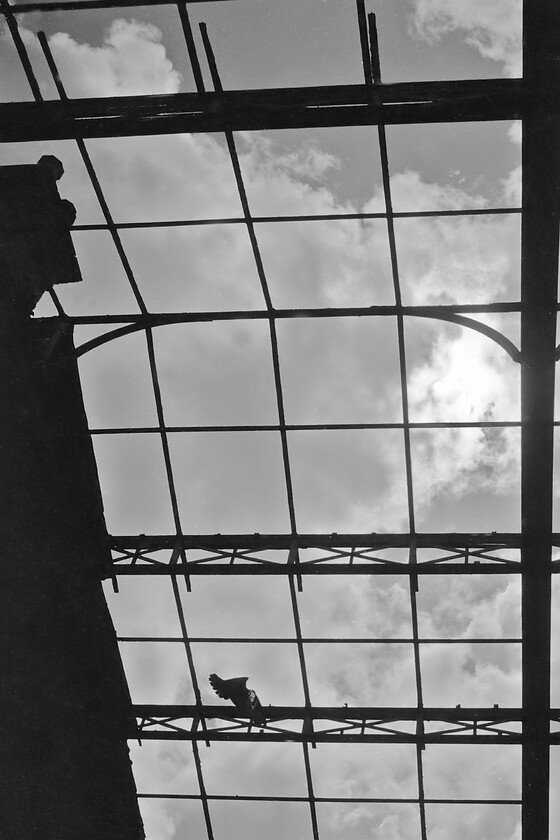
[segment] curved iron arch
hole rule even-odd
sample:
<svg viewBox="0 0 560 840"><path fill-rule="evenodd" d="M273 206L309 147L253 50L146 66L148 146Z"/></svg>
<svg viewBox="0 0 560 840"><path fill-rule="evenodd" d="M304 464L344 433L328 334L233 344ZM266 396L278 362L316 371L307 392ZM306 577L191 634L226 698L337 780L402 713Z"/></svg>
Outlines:
<svg viewBox="0 0 560 840"><path fill-rule="evenodd" d="M521 352L513 342L497 330L476 320L451 311L426 309L419 308L412 312L408 312L405 314L426 318L445 321L476 331L492 340L500 346L507 352L514 362L521 363L522 359Z"/></svg>
<svg viewBox="0 0 560 840"><path fill-rule="evenodd" d="M410 309L403 307L402 311L404 315L444 321L476 331L492 340L505 350L514 362L521 363L521 352L513 342L497 330L482 323L473 318L467 317L449 310L417 307ZM144 320L131 323L90 340L76 348L76 358L111 341L146 328ZM184 321L170 320L164 316L163 317L150 319L149 327L156 327L189 322L186 316ZM556 352L556 359L560 359L560 345ZM363 314L367 315L370 310L363 310ZM277 313L275 317L284 317ZM398 314L396 310L390 314Z"/></svg>

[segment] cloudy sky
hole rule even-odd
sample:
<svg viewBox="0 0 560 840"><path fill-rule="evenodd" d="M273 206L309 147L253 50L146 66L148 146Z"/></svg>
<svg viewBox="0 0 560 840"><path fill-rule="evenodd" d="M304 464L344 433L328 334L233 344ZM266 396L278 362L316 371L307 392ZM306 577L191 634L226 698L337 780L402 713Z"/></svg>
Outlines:
<svg viewBox="0 0 560 840"><path fill-rule="evenodd" d="M388 316L277 320L278 349L297 524L299 532L408 532L409 526L397 320ZM289 533L290 527L268 321L244 318L155 328L154 345L173 472L182 533ZM235 140L272 303L278 308L370 306L395 304L377 129L364 127L237 134ZM265 305L225 139L217 134L89 140L86 145L114 219L136 281L149 312L262 311ZM484 304L519 301L520 126L509 123L387 127L393 208L397 214L454 210L455 216L397 216L395 235L403 304ZM417 531L519 531L520 524L519 463L519 367L502 347L482 334L434 319L404 317L408 408L410 421L413 510ZM298 601L305 644L311 701L318 705L413 706L417 703L410 592L405 577L306 578ZM113 534L175 532L145 335L139 331L93 350L79 359L84 395L100 473L108 531ZM421 577L417 599L424 704L429 705L520 705L520 585L516 576ZM206 21L226 89L362 82L355 4L349 0L238 0L192 4L190 12L199 51L198 21ZM22 15L20 28L45 98L57 97L35 34L44 29L70 97L192 91L194 86L175 7ZM303 704L304 698L288 584L283 578L192 578L192 593L179 589L192 645L203 702L215 702L206 676L248 674L264 705ZM368 10L377 12L382 73L385 81L506 77L520 74L520 3L510 0L368 0ZM1 163L32 163L48 151L66 167L59 191L76 205L75 246L85 282L57 290L64 308L71 316L140 312L75 143L69 141L1 146ZM121 578L119 594L107 593L119 637L153 639L120 643L134 702L192 703L194 693L169 580ZM310 752L316 796L413 799L418 797L415 749L409 745L320 745ZM217 744L199 749L208 794L307 797L302 749L298 744ZM429 746L422 755L427 799L520 799L520 754L518 746ZM313 835L305 802L209 802L216 840L307 840ZM421 836L417 804L364 804L319 803L319 835L326 840L416 840ZM428 840L516 840L520 835L517 805L427 805ZM140 793L198 795L192 748L186 743L149 742L132 750ZM206 837L199 800L142 799L148 840ZM0 98L6 101L32 98L7 34L1 42ZM519 345L519 316L482 313L473 316ZM371 217L270 222L270 216L343 215L370 213ZM78 345L108 329L82 324L75 333ZM52 303L45 298L35 315L54 315ZM560 684L553 683L553 704L560 705ZM421 427L434 422L456 424L449 428Z"/></svg>

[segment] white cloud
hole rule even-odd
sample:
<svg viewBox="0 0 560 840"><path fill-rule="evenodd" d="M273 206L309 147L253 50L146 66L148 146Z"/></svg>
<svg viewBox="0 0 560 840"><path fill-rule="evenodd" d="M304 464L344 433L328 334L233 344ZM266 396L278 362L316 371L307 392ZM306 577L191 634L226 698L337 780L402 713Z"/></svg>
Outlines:
<svg viewBox="0 0 560 840"><path fill-rule="evenodd" d="M427 211L473 209L481 209L488 204L484 196L472 193L459 187L448 184L441 184L424 180L419 172L409 169L395 173L391 176L391 194L394 205L401 211L406 210L413 210L417 212ZM382 191L380 186L374 194L371 201L365 208L370 211L384 212L384 200Z"/></svg>
<svg viewBox="0 0 560 840"><path fill-rule="evenodd" d="M493 795L497 798L512 799L519 799L521 784L521 750L520 745L466 744L461 747L450 743L429 745L424 754L424 764L426 796L430 798L492 798L488 793L487 788L490 776L494 781Z"/></svg>
<svg viewBox="0 0 560 840"><path fill-rule="evenodd" d="M311 144L303 148L288 152L279 150L272 138L260 132L242 132L237 135L241 140L241 150L246 162L248 170L247 174L254 185L259 175L269 178L273 174L281 176L287 174L303 180L307 179L314 182L316 189L320 188L320 182L330 170L339 170L341 166L340 162L335 156L324 151L317 145Z"/></svg>
<svg viewBox="0 0 560 840"><path fill-rule="evenodd" d="M467 43L479 51L482 56L503 64L507 73L512 76L519 76L521 72L521 3L516 0L451 0L412 0L414 9L413 24L418 35L433 41L438 41L450 31L458 31L464 35Z"/></svg>
<svg viewBox="0 0 560 840"><path fill-rule="evenodd" d="M521 654L518 646L493 644L485 645L443 645L428 645L422 651L421 662L423 678L424 702L429 706L448 706L452 708L459 704L465 707L491 707L495 704L505 707L518 707L521 703Z"/></svg>
<svg viewBox="0 0 560 840"><path fill-rule="evenodd" d="M506 199L511 206L520 206L522 197L521 171L521 167L516 167L505 180L504 183L503 188ZM518 142L515 139L514 142Z"/></svg>
<svg viewBox="0 0 560 840"><path fill-rule="evenodd" d="M501 840L512 836L510 832L517 832L517 827L520 816L519 806L506 806L478 805L474 807L455 805L432 805L427 808L428 815L427 826L430 838L434 840L446 840L450 837L462 838L460 840L478 840L482 837L492 840ZM513 837L518 836L514 833Z"/></svg>
<svg viewBox="0 0 560 840"><path fill-rule="evenodd" d="M113 21L104 36L103 44L98 47L78 42L62 31L49 37L49 43L70 97L129 95L178 92L180 82L180 76L166 57L165 48L161 43L161 33L156 27L149 24L121 19Z"/></svg>
<svg viewBox="0 0 560 840"><path fill-rule="evenodd" d="M323 746L319 745L312 755L314 779L320 778L319 794L337 796L336 790L343 790L345 796L417 796L415 755L408 745L382 745L370 744L350 750L339 744ZM418 806L408 804L354 803L318 803L319 835L326 840L359 840L366 837L372 840L414 840L418 837L419 825ZM390 786L390 778L399 778L399 786ZM331 784L327 786L321 777L331 778Z"/></svg>
<svg viewBox="0 0 560 840"><path fill-rule="evenodd" d="M176 837L175 830L175 822L169 808L161 805L158 801L150 800L143 800L141 803L141 811L144 827L147 832L146 836L148 840L172 840Z"/></svg>
<svg viewBox="0 0 560 840"><path fill-rule="evenodd" d="M473 638L521 638L520 602L520 582L517 577L509 581L501 576L485 576L481 578L470 576L444 576L422 578L417 600L420 635L425 638L454 638L467 640Z"/></svg>
<svg viewBox="0 0 560 840"><path fill-rule="evenodd" d="M519 255L519 221L517 216L465 216L456 217L400 218L395 221L397 252L404 302L410 304L479 303L518 295ZM475 209L483 209L489 204L484 196L445 184L425 182L417 171L405 171L394 175L390 181L395 204L399 209L418 212ZM380 187L365 208L375 212L384 209ZM505 186L509 198L514 186L509 180Z"/></svg>

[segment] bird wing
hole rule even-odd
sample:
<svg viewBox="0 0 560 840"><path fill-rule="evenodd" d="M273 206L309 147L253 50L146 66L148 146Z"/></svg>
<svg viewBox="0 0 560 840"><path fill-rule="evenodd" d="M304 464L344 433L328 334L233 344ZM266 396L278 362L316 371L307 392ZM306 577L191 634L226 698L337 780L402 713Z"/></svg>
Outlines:
<svg viewBox="0 0 560 840"><path fill-rule="evenodd" d="M209 674L209 681L212 687L218 696L224 699L228 699L224 693L223 685L224 681L216 674Z"/></svg>
<svg viewBox="0 0 560 840"><path fill-rule="evenodd" d="M215 674L209 675L209 681L217 695L223 699L229 699L236 703L245 699L247 691L246 686L247 677L240 677L224 680Z"/></svg>
<svg viewBox="0 0 560 840"><path fill-rule="evenodd" d="M245 716L249 717L259 724L266 724L266 718L264 714L263 708L255 691L246 687L247 677L238 677L224 680L214 673L209 676L209 681L217 695L221 698L231 700L240 712Z"/></svg>

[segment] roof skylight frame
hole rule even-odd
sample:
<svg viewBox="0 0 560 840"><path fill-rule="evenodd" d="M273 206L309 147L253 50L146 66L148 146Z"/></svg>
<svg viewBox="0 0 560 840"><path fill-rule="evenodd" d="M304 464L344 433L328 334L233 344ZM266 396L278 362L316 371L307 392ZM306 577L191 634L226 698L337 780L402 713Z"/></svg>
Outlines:
<svg viewBox="0 0 560 840"><path fill-rule="evenodd" d="M179 593L180 578L184 577L187 585L191 574L273 574L288 578L296 633L292 642L298 647L306 703L302 709L289 711L299 714L304 726L300 738L293 732L278 733L288 740L301 740L309 794L306 797L284 797L288 801L306 801L309 805L314 839L319 840L315 802L341 801L314 796L309 751L323 737L313 730L314 709L309 698L304 649L307 640L301 633L296 593L303 585L306 574L383 574L383 563L353 565L352 561L309 565L300 560L299 547L310 544L330 549L335 545L346 549L358 546L398 544L409 549L409 566L401 563L398 571L392 566L391 572L408 575L414 637L409 642L414 648L418 699L413 718L417 724L416 734L408 741L416 745L419 797L409 801L419 806L420 836L427 840L425 805L443 801L425 798L422 779L422 750L432 737L423 730L428 710L423 707L419 645L426 642L419 635L415 618L417 575L443 572L447 574L520 573L526 593L524 600L524 706L508 717L510 710L500 710L494 722L507 718L522 722L527 730L522 739L518 732L483 737L512 738L515 743L524 743L523 837L545 837L548 816L540 789L548 789L548 762L543 760L549 744L557 742L559 736L550 734L550 720L556 721L559 712L548 707L545 715L547 668L542 665L546 659L546 632L551 616L543 609L550 588L550 576L560 568L550 563L550 543L558 544L560 537L551 533L546 486L534 463L527 463L528 453L534 457L537 451L534 428L542 429L543 419L534 413L527 399L521 423L500 423L498 426L520 426L525 436L524 508L530 523L523 534L416 535L409 436L410 428L449 428L454 423L410 423L407 409L406 361L402 317L413 307L402 307L399 293L399 276L392 220L401 217L468 215L470 214L520 213L519 207L484 210L393 213L390 192L383 113L378 117L386 209L380 214L350 214L350 218L386 218L392 258L396 303L392 314L399 325L403 423L370 425L403 429L408 488L409 534L397 535L307 535L299 533L296 524L296 510L291 485L287 432L295 428L316 428L308 423L296 427L286 423L283 410L283 396L274 323L277 317L293 317L294 313L276 311L267 290L265 273L258 252L258 222L311 222L317 218L347 218L345 214L331 216L252 217L246 200L239 166L236 164L233 129L227 128L229 147L245 212L243 218L170 222L114 223L82 138L75 127L79 146L105 216L105 225L77 225L75 230L109 229L141 311L131 316L67 316L59 300L53 292L53 300L59 315L68 324L100 323L105 325L129 320L134 329L138 327L145 333L159 424L151 429L94 429L93 434L134 431L154 432L161 437L168 481L168 490L176 528L176 534L144 539L142 536L113 537L114 546L123 555L114 562L114 574L169 574L182 629L181 643L184 645L197 702L191 711L192 726L187 731L171 726L170 734L191 740L209 839L213 837L209 800L230 798L206 794L199 752L198 740L209 742L215 733L209 731L206 719L215 711L217 717L222 706L214 709L203 706L190 646L195 642L189 635ZM172 322L172 317L148 313L118 234L120 229L171 225L216 224L245 224L253 243L256 265L262 281L266 309L258 315L269 321L280 422L272 428L281 435L286 485L292 532L290 535L226 535L217 539L211 535L190 537L183 534L167 433L179 430L165 424L152 331L155 326ZM529 214L538 202L541 214L546 207L557 223L558 208L546 190L546 179L554 182L559 176L557 164L554 171L545 174L537 160L558 139L558 125L546 137L539 122L548 105L535 95L535 86L546 79L546 47L542 62L537 54L544 34L547 46L554 40L546 16L554 14L545 0L538 4L525 2L525 85L496 83L496 101L482 105L479 101L473 104L474 118L501 118L502 110L523 117L529 138L524 143L524 275L526 279L531 266L540 264L527 245L539 235ZM520 311L525 320L522 347L525 390L541 396L535 405L540 412L550 382L550 319L545 310L549 302L536 299L526 281L521 303L491 304L483 307L445 307L447 313L464 311ZM43 101L22 41L18 34L15 15L34 11L132 7L140 5L160 5L168 0L70 0L70 2L16 4L11 7L6 0L0 3L37 102ZM357 0L366 86L370 87L380 83L379 73L371 69L376 67L377 54L370 20L369 41L363 1ZM248 555L262 544L273 543L288 554L285 564L240 563L232 546L237 541ZM179 4L188 52L200 95L205 91L191 33L186 2ZM417 563L417 546L449 547L461 562ZM229 551L231 563L189 563L187 552L191 544L209 551L217 548L225 559ZM496 545L520 547L525 555L521 563L480 562L480 557L487 561ZM467 716L467 710L458 711L453 721L445 719L448 724L468 718L465 730L476 740L475 733L484 710L474 710ZM162 708L150 718L148 710L138 707L138 715L147 724L140 727L142 737L150 737L148 721L164 717L170 725L175 711ZM439 113L461 113L455 107L469 109L453 97L468 84L449 85L449 100L439 109ZM169 564L145 563L151 546L171 551ZM405 102L399 112L407 116L407 105L417 105L416 114L430 115L430 103L432 112L438 113L433 102ZM553 275L553 258L548 250L546 259L540 263L543 274ZM241 739L260 741L267 739L248 727ZM254 313L220 313L223 319L258 317ZM549 224L547 246L554 250L557 233ZM345 713L328 710L336 722L343 723ZM348 309L329 313L328 318L351 314ZM538 334L545 327L548 343L545 348ZM369 427L370 424L344 424L345 429ZM323 313L304 312L301 317L321 317ZM42 112L37 111L38 134L41 133ZM547 295L556 279L547 276ZM535 374L535 365L546 368L542 376ZM197 431L218 430L211 427L196 427ZM59 81L59 93L64 101L64 89ZM94 349L97 339L82 350ZM439 711L453 719L449 709ZM533 111L530 98L538 102ZM203 313L192 320L205 320ZM555 421L546 419L548 429ZM536 561L529 560L528 554L536 556ZM554 317L558 306L554 297ZM480 84L480 91L491 86ZM332 424L332 428L340 428L342 424ZM471 424L483 428L484 423Z"/></svg>

